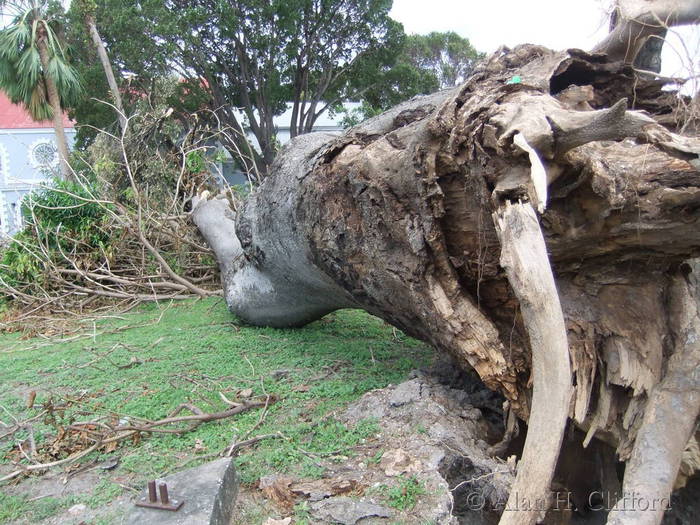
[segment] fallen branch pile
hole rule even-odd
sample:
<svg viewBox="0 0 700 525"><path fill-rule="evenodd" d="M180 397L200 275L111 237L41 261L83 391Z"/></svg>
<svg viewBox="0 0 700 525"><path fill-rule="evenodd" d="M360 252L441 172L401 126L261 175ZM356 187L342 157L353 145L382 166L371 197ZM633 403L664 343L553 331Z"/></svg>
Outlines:
<svg viewBox="0 0 700 525"><path fill-rule="evenodd" d="M140 302L221 295L219 275L213 254L190 219L188 213L192 196L207 190L226 188L229 201L235 208L237 197L216 172L216 162L211 159L212 137L225 132L194 128L178 145L167 150L150 145L152 123L142 116L127 118L129 125L135 120L134 131L129 128L119 137L107 134L98 140L82 161L84 165L74 173L75 182L56 181L39 187L25 198L23 205L25 229L0 251L0 293L13 304L15 313L5 319L9 322L30 322L45 313L66 315L93 311L106 301L128 307Z"/></svg>

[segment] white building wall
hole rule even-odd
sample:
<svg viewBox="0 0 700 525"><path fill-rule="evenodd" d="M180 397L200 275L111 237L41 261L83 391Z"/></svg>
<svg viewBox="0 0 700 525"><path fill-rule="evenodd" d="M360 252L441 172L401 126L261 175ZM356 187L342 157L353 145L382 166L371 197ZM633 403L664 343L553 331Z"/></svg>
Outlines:
<svg viewBox="0 0 700 525"><path fill-rule="evenodd" d="M6 237L17 232L22 227L21 201L26 194L53 175L58 174L59 166L53 129L49 128L37 128L35 129L0 129L0 237ZM75 130L67 127L66 134L70 145L74 141ZM52 147L55 152L53 156L49 155Z"/></svg>

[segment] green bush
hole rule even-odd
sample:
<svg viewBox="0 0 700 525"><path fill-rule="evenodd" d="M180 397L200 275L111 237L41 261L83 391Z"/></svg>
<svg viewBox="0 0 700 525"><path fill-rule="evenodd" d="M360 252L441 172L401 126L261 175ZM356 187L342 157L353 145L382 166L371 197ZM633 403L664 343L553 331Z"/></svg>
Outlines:
<svg viewBox="0 0 700 525"><path fill-rule="evenodd" d="M0 260L0 289L3 284L15 287L27 282L43 283L43 268L37 256L30 250L36 247L36 238L29 234L25 231L18 234L2 253L2 257Z"/></svg>
<svg viewBox="0 0 700 525"><path fill-rule="evenodd" d="M0 256L0 285L21 286L36 290L40 287L46 289L52 286L46 275L46 259L58 262L63 260L63 253L69 253L85 263L94 262L109 252L110 236L110 229L106 227L109 220L109 207L92 201L96 188L85 187L75 183L61 180L54 180L50 185L26 196L22 203L22 212L26 227L12 239Z"/></svg>
<svg viewBox="0 0 700 525"><path fill-rule="evenodd" d="M95 195L99 195L98 188L82 185L69 181L55 179L50 186L28 195L22 203L22 211L24 219L29 227L36 226L38 231L50 234L59 231L76 236L76 240L80 240L95 246L108 239L109 235L102 227L109 216L110 206L95 202Z"/></svg>

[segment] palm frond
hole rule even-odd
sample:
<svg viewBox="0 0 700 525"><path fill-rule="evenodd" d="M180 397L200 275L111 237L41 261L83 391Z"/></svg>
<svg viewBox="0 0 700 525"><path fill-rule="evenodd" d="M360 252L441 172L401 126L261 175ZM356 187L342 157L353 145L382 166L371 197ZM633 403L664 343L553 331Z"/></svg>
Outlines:
<svg viewBox="0 0 700 525"><path fill-rule="evenodd" d="M50 60L48 70L46 73L54 82L60 95L63 105L68 106L75 102L82 92L82 86L76 70L55 54Z"/></svg>
<svg viewBox="0 0 700 525"><path fill-rule="evenodd" d="M50 120L53 116L53 112L48 100L48 98L45 87L43 82L39 82L34 91L30 93L29 98L24 101L25 106L32 117L34 119L38 121L45 120Z"/></svg>
<svg viewBox="0 0 700 525"><path fill-rule="evenodd" d="M12 99L10 91L12 91L17 84L18 81L16 68L14 62L8 60L0 55L0 88L7 92Z"/></svg>
<svg viewBox="0 0 700 525"><path fill-rule="evenodd" d="M26 48L19 59L16 64L16 70L20 75L21 80L20 82L24 87L30 91L37 82L38 82L42 72L40 56L38 50L33 46Z"/></svg>
<svg viewBox="0 0 700 525"><path fill-rule="evenodd" d="M37 32L39 21L40 20L34 19L31 24L31 42L34 43L37 41Z"/></svg>
<svg viewBox="0 0 700 525"><path fill-rule="evenodd" d="M51 54L54 55L62 54L62 51L58 42L57 38L47 21L42 19L39 22L43 28L46 36L47 42L47 46Z"/></svg>
<svg viewBox="0 0 700 525"><path fill-rule="evenodd" d="M0 54L8 59L12 59L19 56L22 51L29 42L30 34L29 28L25 25L12 25L0 31Z"/></svg>

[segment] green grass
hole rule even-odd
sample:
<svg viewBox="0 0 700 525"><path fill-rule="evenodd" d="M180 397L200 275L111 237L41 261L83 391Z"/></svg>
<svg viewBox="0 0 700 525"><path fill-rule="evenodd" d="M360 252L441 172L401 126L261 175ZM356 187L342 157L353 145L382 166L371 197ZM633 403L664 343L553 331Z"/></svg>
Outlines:
<svg viewBox="0 0 700 525"><path fill-rule="evenodd" d="M164 418L181 403L192 403L209 413L227 408L219 395L220 391L233 400L241 390L252 389L253 396L274 395L277 401L269 407L266 418L248 437L281 431L285 438L267 440L243 451L236 461L243 483L251 483L270 472L287 472L311 478L323 475L312 456L340 451L345 456L352 455L352 447L377 434L378 422L368 420L348 429L332 415L369 390L402 381L410 370L426 365L432 353L427 347L399 333L395 334L387 324L360 311L339 311L303 328L282 330L238 325L219 299L144 307L133 313L99 322L94 329L96 335L49 345L42 339L21 340L19 334L0 334L0 405L20 421L34 416L50 401L56 404L78 399L69 409L56 415L56 422L37 421L33 427L38 447L55 433L55 425L88 420L100 415L122 420L131 416L152 419ZM110 481L109 476L127 476L133 485L141 486L146 480L197 464L196 457L211 455L225 448L237 436L242 437L259 422L260 408L234 417L207 423L184 435L153 434L136 443L122 443L116 452L121 458L120 466L81 501L94 506L117 497L123 489ZM0 492L0 522L41 512L49 503L60 506L67 502L29 502L22 498L3 496ZM13 441L0 443L0 462L18 441L28 436L18 432ZM33 389L38 393L33 408L26 409L26 394ZM9 415L0 409L0 420L9 422Z"/></svg>
<svg viewBox="0 0 700 525"><path fill-rule="evenodd" d="M427 493L424 484L414 476L409 477L403 476L399 476L394 484L390 486L386 485L380 485L375 489L380 496L385 500L389 506L398 510L404 511L413 509L417 503L418 497Z"/></svg>
<svg viewBox="0 0 700 525"><path fill-rule="evenodd" d="M19 518L24 511L25 503L26 498L6 495L0 492L0 522L3 522Z"/></svg>
<svg viewBox="0 0 700 525"><path fill-rule="evenodd" d="M38 500L28 501L32 498L25 496L12 496L4 494L0 491L0 523L21 519L22 518L30 523L37 522L43 519L49 518L58 512L68 508L80 500L74 496L66 496L61 498L51 497L42 498Z"/></svg>

